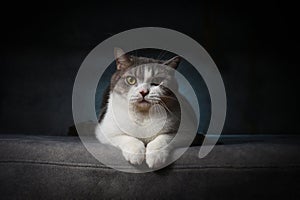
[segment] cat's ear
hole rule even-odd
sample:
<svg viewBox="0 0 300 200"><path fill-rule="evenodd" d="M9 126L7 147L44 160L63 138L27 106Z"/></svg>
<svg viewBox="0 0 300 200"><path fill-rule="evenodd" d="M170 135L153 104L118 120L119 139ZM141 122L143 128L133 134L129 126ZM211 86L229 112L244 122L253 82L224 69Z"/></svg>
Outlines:
<svg viewBox="0 0 300 200"><path fill-rule="evenodd" d="M122 49L118 48L114 48L114 54L116 61L117 70L120 70L128 68L131 64L132 66L132 61L131 61L129 56L127 55L126 54Z"/></svg>
<svg viewBox="0 0 300 200"><path fill-rule="evenodd" d="M174 57L168 60L163 63L165 65L167 65L175 69L177 68L181 60L181 57L177 56Z"/></svg>

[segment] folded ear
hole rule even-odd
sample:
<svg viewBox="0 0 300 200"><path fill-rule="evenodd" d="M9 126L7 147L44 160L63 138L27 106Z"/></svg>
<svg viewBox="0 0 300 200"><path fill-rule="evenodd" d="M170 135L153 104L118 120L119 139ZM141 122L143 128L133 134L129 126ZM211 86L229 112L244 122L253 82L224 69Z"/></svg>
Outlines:
<svg viewBox="0 0 300 200"><path fill-rule="evenodd" d="M167 65L175 69L177 68L181 60L181 57L177 56L174 57L168 60L163 63L165 65Z"/></svg>
<svg viewBox="0 0 300 200"><path fill-rule="evenodd" d="M131 61L129 56L125 54L125 52L120 48L114 48L114 55L116 60L117 70L120 70L128 68L131 64L132 66L132 61Z"/></svg>

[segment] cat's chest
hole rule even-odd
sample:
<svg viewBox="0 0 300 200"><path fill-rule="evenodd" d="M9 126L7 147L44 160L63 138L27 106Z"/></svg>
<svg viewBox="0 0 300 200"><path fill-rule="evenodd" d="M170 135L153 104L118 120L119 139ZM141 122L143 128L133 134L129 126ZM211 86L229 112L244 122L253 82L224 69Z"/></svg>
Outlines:
<svg viewBox="0 0 300 200"><path fill-rule="evenodd" d="M107 112L104 118L104 124L106 124L106 126L110 126L110 129L116 130L129 134L131 134L126 132L130 131L130 127L133 127L132 129L134 129L134 127L142 127L147 127L148 124L151 124L151 128L155 129L155 126L159 126L158 128L163 132L170 127L172 127L172 122L174 122L170 116L167 116L161 123L161 116L157 116L150 113L142 113L134 112L134 109L130 108L131 107L127 104L121 101L118 102L118 104L112 104L112 100L110 103L109 101ZM152 122L156 120L157 122L156 124ZM142 131L144 130L141 128L141 132ZM156 118L158 119L157 121ZM123 131L126 130L128 131Z"/></svg>

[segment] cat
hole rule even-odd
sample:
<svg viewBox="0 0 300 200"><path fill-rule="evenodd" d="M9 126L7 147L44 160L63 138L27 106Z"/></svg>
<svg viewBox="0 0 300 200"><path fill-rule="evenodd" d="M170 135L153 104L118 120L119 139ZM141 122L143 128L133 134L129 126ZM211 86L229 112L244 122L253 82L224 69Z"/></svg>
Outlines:
<svg viewBox="0 0 300 200"><path fill-rule="evenodd" d="M176 56L168 60L160 60L151 58L141 57L126 54L121 48L115 48L114 52L116 61L116 70L111 79L110 85L105 94L99 119L99 123L96 128L96 137L102 143L114 146L120 149L125 159L130 163L134 165L140 165L145 161L149 168L156 168L164 165L174 147L168 145L176 135L180 122L181 112L180 105L176 96L168 87L171 83L177 91L178 86L171 69L175 70L179 65L181 58ZM132 133L137 131L128 125L127 130L120 128L120 121L124 120L125 124L130 120L143 128L143 123L151 121L150 117L154 118L158 118L157 122L161 121L159 117L162 117L160 110L151 109L156 105L161 105L165 110L165 120L163 126L158 132L147 137L141 137ZM159 126L160 123L155 123L151 126ZM146 132L146 129L142 129L141 133Z"/></svg>

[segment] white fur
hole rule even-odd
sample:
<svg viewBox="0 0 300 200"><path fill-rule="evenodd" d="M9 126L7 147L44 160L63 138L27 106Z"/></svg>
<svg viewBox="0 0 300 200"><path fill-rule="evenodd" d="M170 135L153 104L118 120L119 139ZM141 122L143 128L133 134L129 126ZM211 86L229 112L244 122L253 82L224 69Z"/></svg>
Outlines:
<svg viewBox="0 0 300 200"><path fill-rule="evenodd" d="M148 143L146 151L146 161L147 165L151 168L156 168L162 166L166 161L169 155L170 149L165 147L167 146L167 144L172 140L173 136L174 135L170 135L165 134L157 136L152 142Z"/></svg>
<svg viewBox="0 0 300 200"><path fill-rule="evenodd" d="M168 134L160 135L158 134L151 138L143 139L139 139L135 137L131 136L131 133L125 132L120 129L116 120L115 112L118 111L118 115L122 115L122 113L128 112L128 104L125 99L119 98L113 94L111 94L108 104L107 112L101 123L97 125L96 131L96 135L98 140L103 143L112 145L118 148L122 151L124 158L132 164L141 164L146 157L146 162L149 167L152 168L158 167L164 164L169 154L169 150L162 148L166 146L173 137L172 135L166 135ZM127 118L127 116L118 116L118 118ZM146 149L144 142L148 144ZM112 106L112 102L114 102L114 107Z"/></svg>

